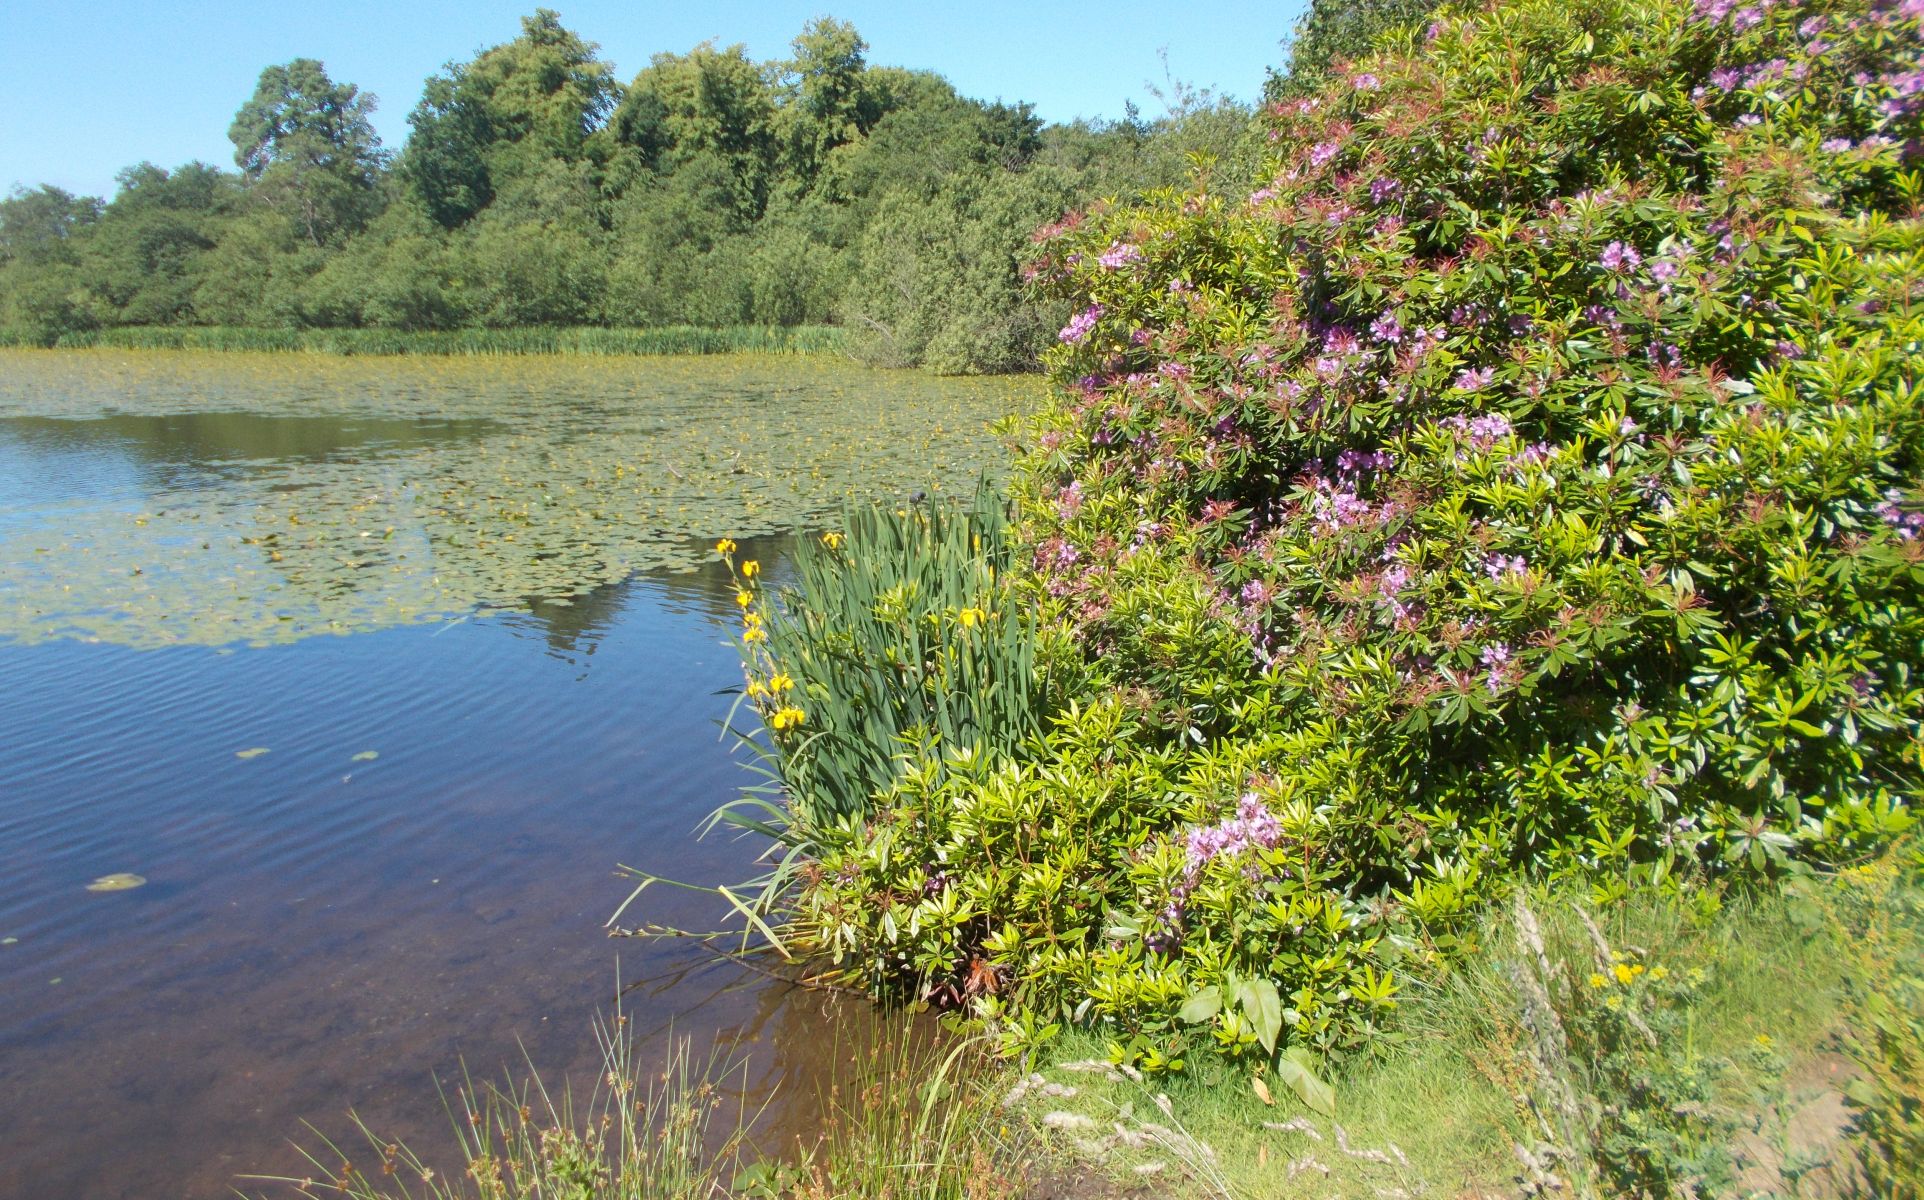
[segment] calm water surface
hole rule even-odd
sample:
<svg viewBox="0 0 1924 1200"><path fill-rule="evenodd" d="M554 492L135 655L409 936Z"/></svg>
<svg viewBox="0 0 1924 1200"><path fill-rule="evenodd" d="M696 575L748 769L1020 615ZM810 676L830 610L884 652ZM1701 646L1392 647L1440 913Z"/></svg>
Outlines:
<svg viewBox="0 0 1924 1200"><path fill-rule="evenodd" d="M445 619L366 623L339 637L300 627L275 643L153 645L153 623L198 615L127 608L87 637L0 637L0 1036L0 1196L228 1196L243 1172L300 1175L303 1121L351 1146L350 1108L383 1133L441 1146L447 1131L432 1081L468 1067L485 1076L526 1055L549 1075L593 1079L592 1015L628 984L624 1007L653 1048L670 1035L743 1041L752 1093L774 1093L774 1127L804 1127L832 1045L814 999L713 960L685 944L607 939L601 925L627 891L618 862L709 883L743 878L753 846L690 836L696 822L746 780L716 735L738 676L727 575L714 566L676 573L643 571L619 582L481 606ZM195 496L213 514L221 497L354 476L312 472L315 463L461 472L465 449L508 435L511 419L366 404L309 412L190 411L177 395L126 386L114 412L74 412L17 384L0 395L0 532L14 531L0 564L0 598L30 576L35 617L60 623L48 600L64 582L101 610L96 586L67 560L70 579L49 581L28 544L80 517L155 509L157 497ZM648 918L708 928L720 914L698 896L650 891ZM97 558L115 571L149 525L130 525ZM88 893L89 880L125 870L150 881L131 892ZM785 539L769 535L744 546L778 571ZM226 594L210 584L203 603L216 614ZM964 396L955 420L975 420Z"/></svg>

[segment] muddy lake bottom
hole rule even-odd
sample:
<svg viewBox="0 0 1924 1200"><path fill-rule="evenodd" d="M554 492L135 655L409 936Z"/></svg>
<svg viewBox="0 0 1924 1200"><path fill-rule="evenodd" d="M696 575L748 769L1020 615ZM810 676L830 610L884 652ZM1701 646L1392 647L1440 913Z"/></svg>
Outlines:
<svg viewBox="0 0 1924 1200"><path fill-rule="evenodd" d="M327 489L367 466L424 485L508 494L436 449L531 436L526 428L462 427L454 439L364 433L373 417L421 423L418 402L358 399L360 440L270 422L275 443L232 446L181 422L213 366L76 359L116 389L114 414L51 393L63 376L44 359L0 390L0 610L13 601L0 634L0 1116L0 1196L99 1198L276 1194L240 1176L311 1174L292 1143L361 1146L347 1113L447 1164L453 1136L435 1082L526 1076L528 1062L585 1092L600 1067L590 1023L620 1001L646 1061L685 1037L699 1059L720 1042L747 1062L730 1086L761 1106L769 1145L811 1127L818 1092L864 1021L681 942L608 938L603 924L631 888L618 863L707 884L747 878L759 846L694 828L753 778L719 733L741 673L730 639L739 622L726 569L698 554L571 587L547 558L508 557L497 576L467 538L425 610L388 621L336 603L324 542L259 544L260 498L291 482L324 525ZM195 513L194 540L167 544L169 591L127 592L123 564L142 555L161 510ZM635 376L587 397L583 436L553 435L571 453L622 442L606 430L645 390ZM449 536L445 512L413 527L387 512L415 552L386 564L385 587L408 586ZM715 900L660 888L647 894L646 920L709 929L725 915ZM291 628L251 644L222 637L256 631L278 594L300 599ZM239 610L229 599L240 553L275 582ZM689 546L718 533L700 517L650 533L664 546ZM772 533L742 542L778 579L791 535ZM948 425L980 430L981 391L961 393ZM261 439L227 401L215 433ZM449 578L511 590L534 590L516 600L449 589ZM89 892L90 881L124 871L146 880L130 890ZM574 545L567 552L607 573L614 556ZM147 396L128 372L153 374L170 386ZM698 464L682 464L675 485L699 489ZM963 440L988 460L994 440L979 431ZM195 554L207 553L203 623ZM722 464L716 477L739 488L741 467ZM442 417L476 421L474 400ZM244 522L220 506L239 490ZM67 588L88 597L57 611Z"/></svg>

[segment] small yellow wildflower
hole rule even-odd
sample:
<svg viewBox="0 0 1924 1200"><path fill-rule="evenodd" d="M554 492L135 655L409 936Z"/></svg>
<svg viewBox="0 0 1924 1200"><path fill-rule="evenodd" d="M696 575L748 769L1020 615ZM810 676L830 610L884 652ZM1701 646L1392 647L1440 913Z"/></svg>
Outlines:
<svg viewBox="0 0 1924 1200"><path fill-rule="evenodd" d="M1769 1050L1774 1047L1774 1040L1766 1033L1759 1033L1755 1039L1755 1043L1760 1049Z"/></svg>
<svg viewBox="0 0 1924 1200"><path fill-rule="evenodd" d="M1636 974L1628 965L1620 962L1613 967L1613 974L1619 983L1627 985L1635 978Z"/></svg>
<svg viewBox="0 0 1924 1200"><path fill-rule="evenodd" d="M737 549L737 545L734 540L727 538L722 538L716 543L715 550L717 554L724 555L732 554Z"/></svg>
<svg viewBox="0 0 1924 1200"><path fill-rule="evenodd" d="M758 680L750 680L746 689L747 697L754 698L765 696L769 694L769 686Z"/></svg>
<svg viewBox="0 0 1924 1200"><path fill-rule="evenodd" d="M765 641L767 637L766 630L756 626L752 626L744 630L742 637L744 642L753 643Z"/></svg>
<svg viewBox="0 0 1924 1200"><path fill-rule="evenodd" d="M839 532L831 531L824 533L821 537L823 544L832 550L840 547L844 540L844 535Z"/></svg>
<svg viewBox="0 0 1924 1200"><path fill-rule="evenodd" d="M769 718L769 723L772 728L779 731L798 726L804 723L806 716L805 711L793 706L786 706L773 713Z"/></svg>
<svg viewBox="0 0 1924 1200"><path fill-rule="evenodd" d="M749 579L754 578L759 572L759 563L755 560L748 560L741 564L740 570L743 577Z"/></svg>
<svg viewBox="0 0 1924 1200"><path fill-rule="evenodd" d="M1659 981L1667 977L1668 971L1666 967L1662 966L1658 966L1650 969L1650 976L1653 981Z"/></svg>
<svg viewBox="0 0 1924 1200"><path fill-rule="evenodd" d="M752 610L748 610L743 613L743 620L746 625L752 627L759 627L764 623L764 619L761 614Z"/></svg>
<svg viewBox="0 0 1924 1200"><path fill-rule="evenodd" d="M973 628L976 624L987 621L987 614L981 609L974 607L966 607L959 612L958 619L964 628Z"/></svg>
<svg viewBox="0 0 1924 1200"><path fill-rule="evenodd" d="M735 597L737 603L741 608L745 609L749 607L753 600L753 594L746 590L738 590Z"/></svg>
<svg viewBox="0 0 1924 1200"><path fill-rule="evenodd" d="M768 688L771 693L777 693L790 690L794 685L792 678L785 672L776 673L769 681Z"/></svg>
<svg viewBox="0 0 1924 1200"><path fill-rule="evenodd" d="M1602 989L1608 985L1608 981L1605 976L1599 973L1594 973L1589 976L1589 986L1594 989Z"/></svg>

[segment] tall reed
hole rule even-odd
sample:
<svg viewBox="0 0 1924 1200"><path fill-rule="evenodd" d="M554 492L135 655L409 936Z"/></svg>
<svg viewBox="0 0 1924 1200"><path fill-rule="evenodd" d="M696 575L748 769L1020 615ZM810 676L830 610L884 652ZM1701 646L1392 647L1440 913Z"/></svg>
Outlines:
<svg viewBox="0 0 1924 1200"><path fill-rule="evenodd" d="M541 327L412 331L385 329L276 329L170 326L134 326L65 333L53 343L60 348L158 349L327 353L343 355L695 355L728 353L829 354L841 352L844 342L842 329L825 326L767 327L755 326L711 327L678 326L653 328ZM29 330L0 330L0 345L42 344Z"/></svg>

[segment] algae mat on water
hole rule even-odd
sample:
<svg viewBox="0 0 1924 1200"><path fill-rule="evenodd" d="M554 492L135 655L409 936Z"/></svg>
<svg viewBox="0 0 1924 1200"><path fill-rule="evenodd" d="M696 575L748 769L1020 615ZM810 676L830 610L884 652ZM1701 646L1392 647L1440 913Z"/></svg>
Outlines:
<svg viewBox="0 0 1924 1200"><path fill-rule="evenodd" d="M693 567L716 537L771 534L822 524L849 497L901 495L918 488L958 489L1005 462L989 423L1031 404L1037 386L1030 380L950 380L795 358L592 359L341 359L327 356L0 350L0 639L82 637L133 645L265 643L459 616L480 607L555 602L646 569Z"/></svg>

